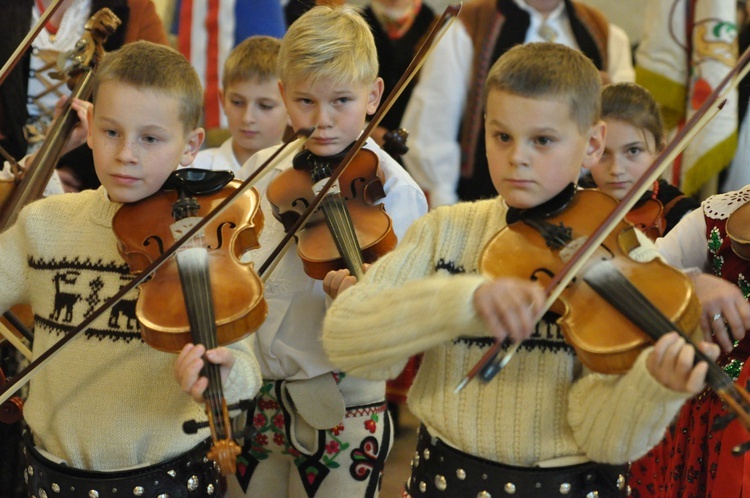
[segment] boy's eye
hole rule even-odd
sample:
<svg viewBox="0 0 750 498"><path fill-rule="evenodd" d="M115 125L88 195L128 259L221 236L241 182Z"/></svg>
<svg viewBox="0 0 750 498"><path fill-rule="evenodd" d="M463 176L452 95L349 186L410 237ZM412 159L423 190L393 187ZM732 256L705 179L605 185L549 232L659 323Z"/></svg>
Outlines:
<svg viewBox="0 0 750 498"><path fill-rule="evenodd" d="M117 136L117 132L113 130L104 130L104 133L109 137L115 137Z"/></svg>
<svg viewBox="0 0 750 498"><path fill-rule="evenodd" d="M268 111L276 108L276 106L275 104L263 103L259 103L258 105L260 109Z"/></svg>
<svg viewBox="0 0 750 498"><path fill-rule="evenodd" d="M552 143L552 139L549 137L542 136L536 138L535 141L538 145L543 146L544 146L548 145Z"/></svg>
<svg viewBox="0 0 750 498"><path fill-rule="evenodd" d="M244 105L244 101L240 100L232 99L234 100L230 100L230 103L234 106L239 107Z"/></svg>
<svg viewBox="0 0 750 498"><path fill-rule="evenodd" d="M151 144L158 142L158 138L153 136L145 136L143 140L144 140L144 142Z"/></svg>
<svg viewBox="0 0 750 498"><path fill-rule="evenodd" d="M499 132L494 134L495 137L501 142L506 143L510 141L510 135L503 133Z"/></svg>
<svg viewBox="0 0 750 498"><path fill-rule="evenodd" d="M352 100L350 97L339 97L337 100L338 103L344 104Z"/></svg>
<svg viewBox="0 0 750 498"><path fill-rule="evenodd" d="M627 149L627 154L631 156L633 156L638 155L641 151L642 150L638 147L636 147L634 146Z"/></svg>

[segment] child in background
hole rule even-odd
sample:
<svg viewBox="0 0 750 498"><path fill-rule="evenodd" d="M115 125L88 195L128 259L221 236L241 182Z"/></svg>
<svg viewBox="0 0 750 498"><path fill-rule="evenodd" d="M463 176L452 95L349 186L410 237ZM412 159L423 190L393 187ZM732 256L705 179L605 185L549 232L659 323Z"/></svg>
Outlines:
<svg viewBox="0 0 750 498"><path fill-rule="evenodd" d="M598 162L604 147L605 126L599 119L600 75L590 60L574 49L551 43L532 43L513 47L491 67L485 89L487 159L498 198L436 209L415 223L397 248L376 262L357 285L342 272L331 272L323 283L336 296L323 324L323 346L334 364L351 374L373 379L388 379L398 374L409 357L424 350L424 357L408 399L410 410L422 421L419 442L404 497L479 497L515 495L526 497L574 496L625 497L626 462L643 454L660 439L665 428L686 398L702 389L707 364L692 365L694 350L673 332L665 335L652 347L644 349L626 375L596 374L583 366L552 317L533 325L546 297L539 283L511 277L492 279L478 273L479 258L489 239L507 224L532 213L542 215L558 210L574 193L581 166L590 167ZM502 372L486 386L475 380L457 394L453 390L494 341L524 342ZM642 236L641 258L653 256L655 251ZM717 353L715 348L704 344L705 352Z"/></svg>
<svg viewBox="0 0 750 498"><path fill-rule="evenodd" d="M95 109L79 101L73 104L80 117L88 122L88 140L102 188L51 197L29 204L21 212L17 222L0 236L0 277L4 283L0 291L0 309L5 310L15 303L29 303L35 312L33 356L41 355L132 278L129 268L118 252L118 242L111 228L112 218L122 203L139 201L155 193L177 166L191 164L205 135L198 125L202 104L202 89L195 71L183 56L168 47L147 42L135 42L105 56L96 73L93 89ZM122 495L207 497L219 494L215 465L206 459L205 432L187 436L181 428L184 420L205 420L204 408L182 393L171 374L178 356L153 349L141 340L135 310L138 294L133 289L117 306L92 322L90 328L57 353L31 380L24 415L29 427L26 474L30 496L113 497ZM226 396L229 403L253 396L258 389L258 367L247 341L210 351L208 358L222 364Z"/></svg>
<svg viewBox="0 0 750 498"><path fill-rule="evenodd" d="M594 182L601 191L609 194L619 201L625 196L665 147L664 129L657 104L648 90L634 83L617 83L605 86L602 92L602 118L607 126L605 148L601 160L589 170ZM698 202L684 195L680 190L663 179L658 179L650 190L645 193L626 218L643 231L653 240L664 235L675 226L684 215L698 207Z"/></svg>
<svg viewBox="0 0 750 498"><path fill-rule="evenodd" d="M385 404L385 382L360 379L334 367L323 352L320 336L327 305L321 282L305 274L300 258L292 246L265 281L265 296L270 310L265 322L252 337L264 381L250 420L257 432L255 437L245 441L236 476L228 481L230 495L256 498L309 497L377 497L384 465L391 446L393 429ZM294 130L316 127L303 150L293 161L325 163L334 169L365 126L366 116L377 111L384 84L378 76L378 61L371 30L354 7L317 6L304 14L291 26L282 41L279 55L280 91ZM384 204L399 240L409 225L428 210L423 193L403 169L369 138L364 147L377 154L384 177ZM251 254L258 269L285 235L284 225L268 214L274 211L264 194L261 207L266 216L259 249ZM257 153L242 166L239 176L247 179L278 147L274 147ZM277 175L293 167L289 157L255 185L263 195Z"/></svg>
<svg viewBox="0 0 750 498"><path fill-rule="evenodd" d="M225 62L220 95L222 107L227 118L231 138L227 139L220 147L200 151L192 167L214 170L231 170L236 174L242 165L257 151L280 143L288 122L288 118L278 88L277 58L281 40L267 36L251 36L234 48Z"/></svg>

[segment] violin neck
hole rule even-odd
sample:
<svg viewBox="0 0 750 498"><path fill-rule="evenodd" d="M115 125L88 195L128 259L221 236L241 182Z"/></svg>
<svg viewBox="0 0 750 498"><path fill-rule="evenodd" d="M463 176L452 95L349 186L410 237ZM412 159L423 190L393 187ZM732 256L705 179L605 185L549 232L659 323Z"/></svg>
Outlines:
<svg viewBox="0 0 750 498"><path fill-rule="evenodd" d="M331 194L324 201L321 206L323 212L328 226L338 250L351 274L355 276L359 280L363 275L363 261L360 247L349 211L343 198L339 195Z"/></svg>
<svg viewBox="0 0 750 498"><path fill-rule="evenodd" d="M208 261L208 251L202 247L193 247L181 250L175 255L191 331L194 343L204 345L208 351L217 347L218 343ZM221 440L231 433L228 427L224 427L222 414L224 401L224 397L219 366L209 362L204 358L204 366L201 374L208 378L208 386L203 396L216 424L217 435Z"/></svg>
<svg viewBox="0 0 750 498"><path fill-rule="evenodd" d="M321 205L321 209L338 250L351 274L359 279L363 278L363 260L360 246L349 210L337 184L329 191ZM317 163L311 172L314 183L318 184L331 176L330 165Z"/></svg>
<svg viewBox="0 0 750 498"><path fill-rule="evenodd" d="M584 279L602 298L634 323L655 341L667 333L674 331L680 334L688 343L693 343L682 330L657 308L609 261L604 261L596 264L586 272ZM717 364L695 347L695 355L694 364L704 360L709 366L705 382L718 391L723 391L733 386L733 382Z"/></svg>

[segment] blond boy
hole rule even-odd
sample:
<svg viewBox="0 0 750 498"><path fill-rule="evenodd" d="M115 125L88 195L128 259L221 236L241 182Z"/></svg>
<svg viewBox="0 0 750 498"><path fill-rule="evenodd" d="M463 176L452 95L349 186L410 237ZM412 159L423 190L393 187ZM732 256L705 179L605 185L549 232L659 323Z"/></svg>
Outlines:
<svg viewBox="0 0 750 498"><path fill-rule="evenodd" d="M198 125L202 103L202 88L193 68L177 51L148 42L136 42L106 56L98 69L93 90L95 109L79 100L73 104L81 117L88 122L88 141L102 187L80 193L54 196L32 203L22 210L16 223L0 235L0 277L4 283L0 291L0 310L17 303L30 304L35 314L34 356L39 356L72 329L133 277L121 256L110 222L122 203L139 201L155 193L178 165L191 164L205 135ZM141 340L134 306L139 294L133 290L48 362L31 380L24 415L30 429L26 451L28 462L25 472L30 496L108 497L125 495L210 497L219 493L217 472L212 462L206 461L205 431L186 436L181 424L190 419L205 420L204 408L183 393L172 376L177 356L155 350ZM229 402L254 396L260 377L249 344L239 343L210 352L209 358L225 365L224 391Z"/></svg>
<svg viewBox="0 0 750 498"><path fill-rule="evenodd" d="M226 116L231 137L219 147L200 151L192 167L215 170L230 170L237 173L242 165L257 151L276 145L281 142L288 123L288 117L277 86L278 74L277 63L280 40L269 36L253 36L246 39L234 48L225 62L220 95L222 108Z"/></svg>
<svg viewBox="0 0 750 498"><path fill-rule="evenodd" d="M377 497L383 466L392 442L392 424L386 409L384 382L363 380L336 369L327 359L320 342L321 327L327 304L321 283L306 275L293 248L283 257L266 282L265 295L270 307L267 320L253 337L264 381L252 420L258 432L256 438L246 441L236 479L230 481L230 496L269 497ZM378 75L377 55L370 29L355 8L315 7L294 22L283 39L279 57L280 90L294 129L316 128L303 150L294 160L295 165L305 167L314 162L335 167L348 148L361 134L367 115L376 111L384 85ZM385 198L381 201L392 218L395 234L401 238L412 221L427 211L424 195L402 168L370 139L364 147L377 154L384 177ZM285 235L284 225L268 215L255 261L262 263ZM273 148L256 153L242 168L239 177L247 177L277 149ZM279 165L256 186L262 192L283 171L293 167L291 158ZM274 212L263 195L263 212Z"/></svg>
<svg viewBox="0 0 750 498"><path fill-rule="evenodd" d="M626 462L643 454L658 441L682 402L702 387L707 365L692 366L692 350L672 333L641 353L629 373L619 376L592 373L582 365L553 318L547 316L535 325L545 299L542 287L528 279L513 277L490 278L478 272L478 261L489 239L510 222L559 210L574 193L581 166L593 165L602 154L605 127L599 120L600 77L594 65L580 53L559 44L518 45L499 59L490 71L485 90L487 156L494 186L501 196L494 199L440 208L416 222L398 248L378 261L355 286L346 275L330 274L325 283L339 292L324 321L323 344L332 362L350 373L373 379L394 378L413 354L424 352L422 364L408 397L409 408L422 421L419 442L405 496L426 497L552 496L625 497ZM475 380L457 394L453 390L494 341L524 342L503 371L486 386ZM641 250L654 255L652 246Z"/></svg>

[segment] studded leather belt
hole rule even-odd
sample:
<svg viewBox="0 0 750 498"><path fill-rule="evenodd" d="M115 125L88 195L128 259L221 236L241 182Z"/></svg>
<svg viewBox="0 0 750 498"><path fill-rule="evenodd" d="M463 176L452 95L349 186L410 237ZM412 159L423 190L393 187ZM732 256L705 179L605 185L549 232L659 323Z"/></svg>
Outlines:
<svg viewBox="0 0 750 498"><path fill-rule="evenodd" d="M29 496L44 498L64 497L69 498L117 498L138 497L161 498L211 498L221 496L219 485L220 474L217 466L205 456L209 448L209 442L205 441L179 457L156 465L124 471L110 472L88 471L73 468L55 463L44 457L36 450L31 442L31 437L27 434L25 438L25 451L27 464L24 470L24 477L27 483Z"/></svg>
<svg viewBox="0 0 750 498"><path fill-rule="evenodd" d="M579 498L619 498L628 496L626 481L627 465L606 465L591 462L573 466L548 468L508 466L470 455L450 447L437 438L432 437L425 428L421 426L416 453L412 462L412 474L406 486L407 491L412 498L444 497L449 498L501 498L513 496L532 498L572 497Z"/></svg>

